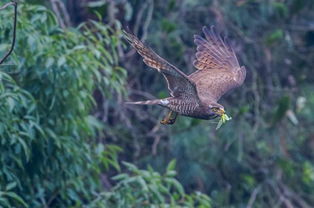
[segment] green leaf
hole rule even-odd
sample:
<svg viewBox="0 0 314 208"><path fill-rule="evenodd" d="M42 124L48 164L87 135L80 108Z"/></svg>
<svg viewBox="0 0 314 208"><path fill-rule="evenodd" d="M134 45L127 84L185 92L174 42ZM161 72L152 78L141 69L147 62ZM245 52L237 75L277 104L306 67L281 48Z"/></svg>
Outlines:
<svg viewBox="0 0 314 208"><path fill-rule="evenodd" d="M12 198L12 199L17 201L25 207L29 207L28 206L24 200L19 196L15 193L13 192L3 192L3 195L5 195L11 198Z"/></svg>
<svg viewBox="0 0 314 208"><path fill-rule="evenodd" d="M217 130L226 122L232 119L232 118L227 115L228 114L223 114L220 118L220 119L216 127L216 131Z"/></svg>
<svg viewBox="0 0 314 208"><path fill-rule="evenodd" d="M269 34L266 38L266 43L269 45L275 44L274 43L279 41L279 40L283 39L284 33L282 29L276 29L276 30Z"/></svg>
<svg viewBox="0 0 314 208"><path fill-rule="evenodd" d="M6 187L6 191L9 191L17 186L17 182L14 181L14 182L9 183Z"/></svg>
<svg viewBox="0 0 314 208"><path fill-rule="evenodd" d="M124 174L120 174L113 177L111 178L114 180L120 181L125 179L129 176L127 174L123 173Z"/></svg>
<svg viewBox="0 0 314 208"><path fill-rule="evenodd" d="M55 62L54 58L50 57L49 57L46 62L45 66L46 68L50 68L54 63Z"/></svg>
<svg viewBox="0 0 314 208"><path fill-rule="evenodd" d="M66 62L66 60L65 56L61 56L58 60L57 66L59 67L63 66Z"/></svg>
<svg viewBox="0 0 314 208"><path fill-rule="evenodd" d="M278 106L273 118L272 125L274 125L281 121L285 116L287 111L289 110L290 106L290 97L288 96L284 96L280 98L278 102Z"/></svg>
<svg viewBox="0 0 314 208"><path fill-rule="evenodd" d="M175 170L176 162L176 160L174 159L170 161L166 169L167 173L169 171Z"/></svg>

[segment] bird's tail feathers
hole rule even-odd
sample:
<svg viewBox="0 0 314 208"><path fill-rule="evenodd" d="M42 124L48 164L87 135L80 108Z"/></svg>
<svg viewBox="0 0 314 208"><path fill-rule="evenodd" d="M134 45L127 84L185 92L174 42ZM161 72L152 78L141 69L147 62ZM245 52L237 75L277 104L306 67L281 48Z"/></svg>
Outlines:
<svg viewBox="0 0 314 208"><path fill-rule="evenodd" d="M140 105L157 105L161 104L160 99L156 99L156 100L139 101L133 102L125 102L125 104Z"/></svg>

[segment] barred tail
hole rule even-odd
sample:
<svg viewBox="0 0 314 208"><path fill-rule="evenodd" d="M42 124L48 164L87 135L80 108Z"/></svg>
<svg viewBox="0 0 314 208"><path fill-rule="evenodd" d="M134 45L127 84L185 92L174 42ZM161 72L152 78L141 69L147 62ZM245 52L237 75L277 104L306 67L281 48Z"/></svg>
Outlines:
<svg viewBox="0 0 314 208"><path fill-rule="evenodd" d="M156 99L156 100L139 101L135 102L125 102L125 104L141 105L157 105L161 104L161 103L160 99Z"/></svg>

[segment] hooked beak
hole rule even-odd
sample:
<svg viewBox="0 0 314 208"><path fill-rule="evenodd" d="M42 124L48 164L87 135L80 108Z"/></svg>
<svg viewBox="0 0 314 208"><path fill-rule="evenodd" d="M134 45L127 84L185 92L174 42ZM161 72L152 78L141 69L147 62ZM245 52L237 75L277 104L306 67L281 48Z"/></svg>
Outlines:
<svg viewBox="0 0 314 208"><path fill-rule="evenodd" d="M217 112L218 115L221 116L225 114L225 113L224 109L219 109Z"/></svg>

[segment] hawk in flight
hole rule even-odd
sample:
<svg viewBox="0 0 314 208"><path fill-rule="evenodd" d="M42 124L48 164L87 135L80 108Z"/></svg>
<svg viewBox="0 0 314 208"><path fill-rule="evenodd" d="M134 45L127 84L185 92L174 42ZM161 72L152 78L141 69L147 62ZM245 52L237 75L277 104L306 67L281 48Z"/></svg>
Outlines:
<svg viewBox="0 0 314 208"><path fill-rule="evenodd" d="M146 46L134 35L124 31L125 37L135 49L143 58L144 63L155 69L163 75L167 82L169 92L171 96L167 98L144 101L132 102L127 102L128 104L159 105L168 108L169 112L165 118L160 122L163 124L173 124L178 114L185 116L208 120L225 115L224 107L217 102L225 93L232 89L240 86L244 82L246 75L246 70L244 66L240 67L234 51L231 46L216 33L213 26L210 28L204 26L203 31L205 38L198 35L194 35L194 41L197 47L197 50L193 64L197 70L191 74L187 75L158 55L150 48Z"/></svg>

